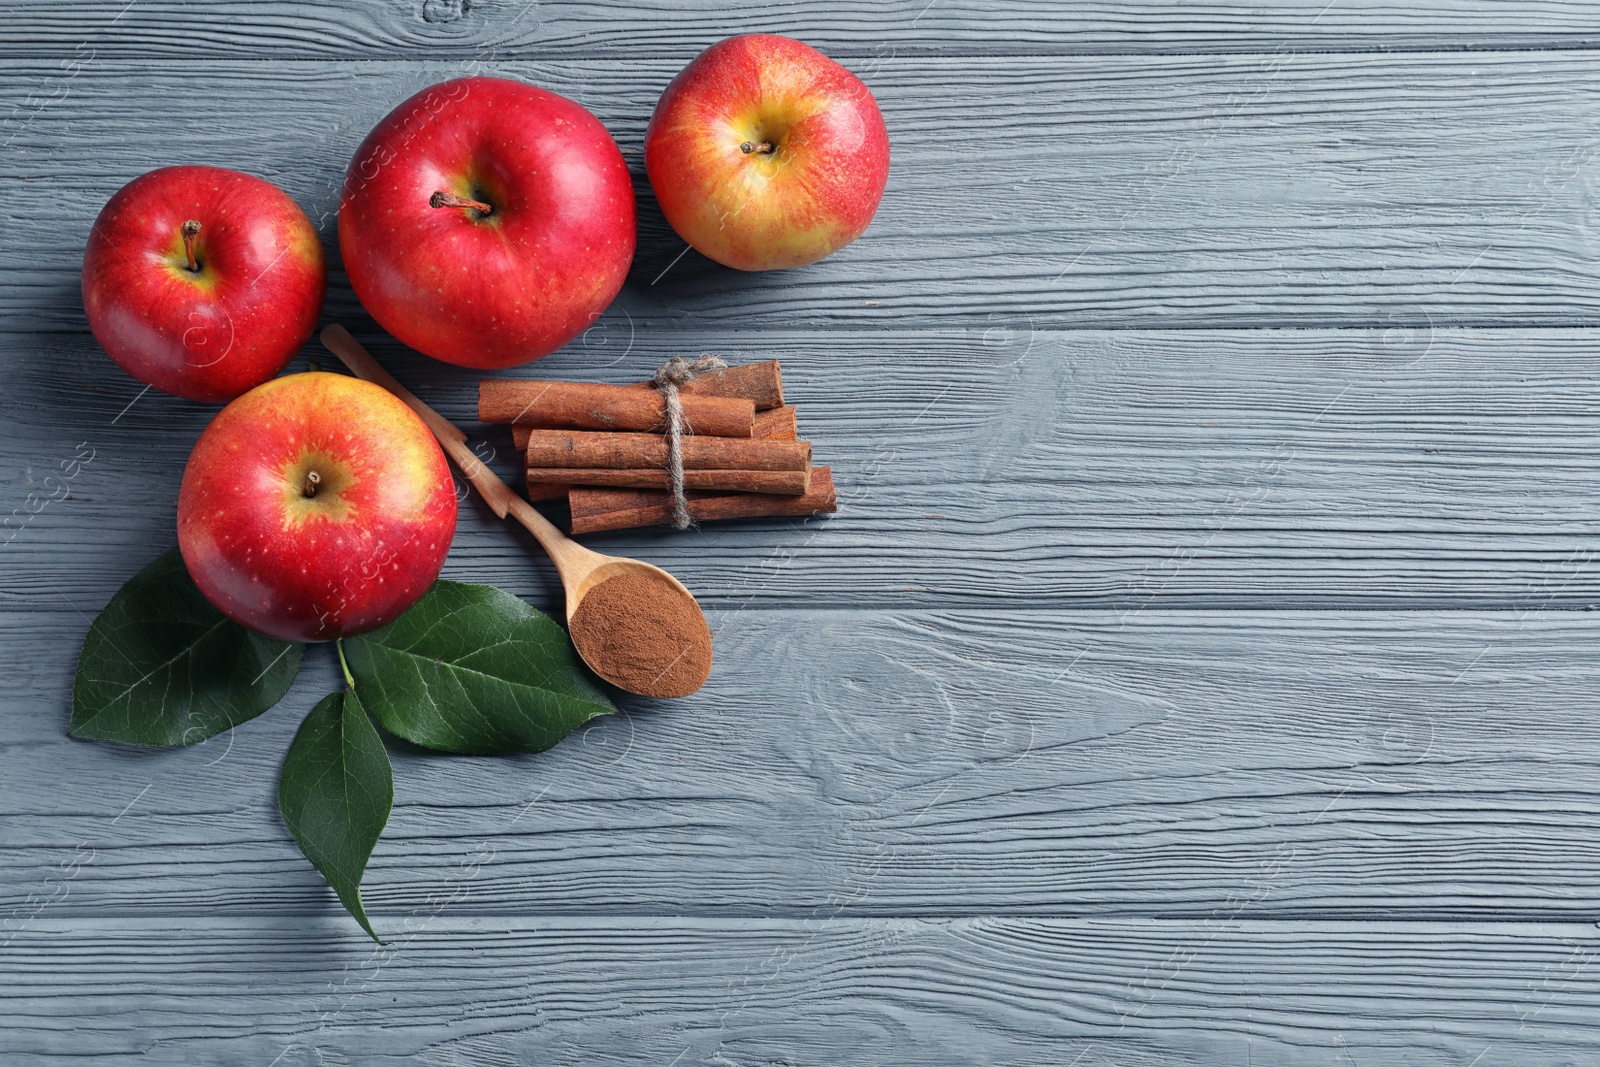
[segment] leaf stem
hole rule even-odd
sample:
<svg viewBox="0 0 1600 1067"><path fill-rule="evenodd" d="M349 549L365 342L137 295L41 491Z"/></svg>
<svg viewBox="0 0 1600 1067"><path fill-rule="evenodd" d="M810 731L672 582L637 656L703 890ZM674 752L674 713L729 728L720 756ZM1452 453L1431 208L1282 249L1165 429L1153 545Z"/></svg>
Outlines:
<svg viewBox="0 0 1600 1067"><path fill-rule="evenodd" d="M336 639L335 644L342 672L348 689L354 692L356 684L345 657L342 639Z"/></svg>

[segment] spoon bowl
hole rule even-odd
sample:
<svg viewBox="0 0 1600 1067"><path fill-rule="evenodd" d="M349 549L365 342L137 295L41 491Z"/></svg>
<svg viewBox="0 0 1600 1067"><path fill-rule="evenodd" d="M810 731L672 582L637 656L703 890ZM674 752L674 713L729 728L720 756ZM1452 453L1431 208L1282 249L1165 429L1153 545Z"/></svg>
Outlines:
<svg viewBox="0 0 1600 1067"><path fill-rule="evenodd" d="M666 570L631 558L609 556L590 550L563 534L526 501L513 492L507 513L531 532L551 558L564 585L567 625L579 654L595 673L617 687L643 695L663 697L687 696L700 688L709 674L711 638L703 613L692 593ZM606 627L596 624L582 607L603 586L617 578L632 578L627 587L636 593L629 615L637 619L654 621L652 631L664 653L645 667L638 654L621 647L616 655L607 655ZM501 487L505 483L489 474ZM550 532L558 539L545 539Z"/></svg>

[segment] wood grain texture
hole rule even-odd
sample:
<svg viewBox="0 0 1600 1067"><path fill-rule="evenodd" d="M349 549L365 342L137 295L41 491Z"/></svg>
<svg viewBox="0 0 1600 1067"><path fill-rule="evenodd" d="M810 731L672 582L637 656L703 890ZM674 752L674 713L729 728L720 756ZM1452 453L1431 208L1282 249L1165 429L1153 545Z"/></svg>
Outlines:
<svg viewBox="0 0 1600 1067"><path fill-rule="evenodd" d="M614 313L642 329L822 328L956 325L986 329L1315 326L1594 325L1600 302L1593 220L1594 111L1600 104L1600 67L1589 52L1449 54L926 59L888 64L868 78L884 107L896 158L880 213L864 238L812 268L754 274L730 271L685 250L662 220L638 164L644 124L676 65L656 60L505 63L494 68L575 97L609 125L632 161L641 203L640 254ZM337 192L351 152L371 126L415 89L464 71L461 63L214 62L153 65L103 58L66 77L49 63L10 63L0 75L0 99L22 100L0 138L7 221L1 254L0 319L7 331L83 330L78 286L84 235L105 200L136 173L176 161L234 166L276 180L300 201L332 247ZM340 274L329 297L328 317L353 320L357 304ZM185 119L151 135L149 116L184 100Z"/></svg>
<svg viewBox="0 0 1600 1067"><path fill-rule="evenodd" d="M1586 607L1599 601L1600 386L1594 330L1028 332L999 326L984 330L762 335L628 331L625 319L606 319L607 331L519 373L632 381L671 355L714 349L733 359L780 350L803 436L814 442L814 462L832 467L842 507L834 517L719 525L688 533L652 530L593 536L593 546L666 566L712 607L1005 604L1139 609L1174 607ZM214 408L144 394L83 335L0 339L0 449L12 458L0 472L0 524L16 533L0 554L0 605L13 609L99 608L138 565L173 543L175 497L186 455ZM497 584L548 606L557 588L537 548L474 501L464 504L448 576ZM521 469L506 428L474 426L475 376L377 343L373 351L447 417L471 429L482 454L508 479ZM29 516L29 494L84 441L99 452L62 499Z"/></svg>
<svg viewBox="0 0 1600 1067"><path fill-rule="evenodd" d="M1442 0L1403 7L1374 0L1224 0L1160 4L1113 0L1069 4L1048 0L1012 0L1002 5L973 0L892 0L851 6L832 0L792 0L781 5L750 5L721 0L649 0L628 4L602 0L209 0L204 15L178 0L83 0L70 6L37 3L13 9L0 27L0 50L17 57L100 55L165 59L182 56L321 58L344 60L454 56L487 60L559 56L672 57L683 62L715 40L739 32L776 32L798 37L833 55L887 60L907 55L948 54L1216 53L1291 48L1312 51L1357 51L1401 48L1474 49L1583 47L1600 40L1600 14L1579 0Z"/></svg>
<svg viewBox="0 0 1600 1067"><path fill-rule="evenodd" d="M0 956L0 1031L7 1033L7 1065L42 1067L70 1061L289 1065L415 1063L429 1067L577 1064L989 1065L1287 1065L1407 1064L1411 1067L1504 1067L1529 1063L1573 1067L1592 1063L1600 996L1591 974L1598 945L1592 925L1412 924L1298 924L1065 921L997 917L946 921L753 921L730 926L677 917L607 923L578 917L544 920L460 920L446 903L414 914L411 927L388 949L365 944L325 923L286 919L40 922ZM464 868L458 892L470 897L475 881Z"/></svg>
<svg viewBox="0 0 1600 1067"><path fill-rule="evenodd" d="M702 693L676 703L631 700L545 755L505 759L441 757L395 745L395 811L368 868L364 900L379 927L443 889L464 856L483 846L497 856L475 881L473 914L805 916L832 905L851 916L1078 915L1209 916L1239 907L1250 917L1592 919L1600 873L1600 725L1590 711L1600 699L1599 616L1582 612L1531 613L825 612L712 611L718 665ZM87 623L70 615L8 616L0 633L9 690L0 709L1 915L21 916L51 893L50 916L315 914L335 923L341 910L280 826L272 801L277 765L302 715L338 681L328 648L313 648L297 688L280 708L200 748L159 753L71 741L62 732L75 636ZM59 888L61 869L87 850L93 859Z"/></svg>

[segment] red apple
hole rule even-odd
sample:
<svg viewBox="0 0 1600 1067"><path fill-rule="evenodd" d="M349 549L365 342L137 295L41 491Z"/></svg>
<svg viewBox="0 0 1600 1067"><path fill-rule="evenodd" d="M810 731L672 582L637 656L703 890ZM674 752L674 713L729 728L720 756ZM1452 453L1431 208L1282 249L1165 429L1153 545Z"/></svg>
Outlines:
<svg viewBox="0 0 1600 1067"><path fill-rule="evenodd" d="M850 72L804 43L777 35L754 34L729 38L705 50L672 80L657 104L645 136L644 155L647 174L666 219L685 241L709 258L732 268L754 271L799 266L818 261L857 238L873 219L887 181L890 144L881 114L868 88Z"/></svg>
<svg viewBox="0 0 1600 1067"><path fill-rule="evenodd" d="M116 193L98 215L87 246L82 273L83 299L91 331L112 359L132 376L168 393L194 400L217 402L232 399L279 373L308 339L321 311L326 288L326 265L316 230L289 195L265 180L231 170L196 165L157 169L133 180Z"/></svg>
<svg viewBox="0 0 1600 1067"><path fill-rule="evenodd" d="M178 539L188 571L206 598L240 624L281 639L303 641L327 640L371 630L394 620L423 595L438 576L452 541L458 502L445 458L423 421L404 403L378 385L332 373L316 372L284 376L263 384L226 406L203 432L187 463L178 500Z"/></svg>
<svg viewBox="0 0 1600 1067"><path fill-rule="evenodd" d="M506 368L542 357L583 333L616 297L629 269L637 240L633 187L620 151L603 125L581 106L554 93L504 78L472 77L445 82L419 93L396 108L365 138L349 168L339 208L340 251L353 288L366 310L398 340L442 361L480 369Z"/></svg>

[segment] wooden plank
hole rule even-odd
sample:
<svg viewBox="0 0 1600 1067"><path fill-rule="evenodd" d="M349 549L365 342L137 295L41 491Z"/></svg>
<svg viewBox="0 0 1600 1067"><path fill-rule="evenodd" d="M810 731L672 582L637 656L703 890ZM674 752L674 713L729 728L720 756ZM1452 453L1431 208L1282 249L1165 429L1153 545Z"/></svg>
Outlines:
<svg viewBox="0 0 1600 1067"><path fill-rule="evenodd" d="M894 0L848 7L826 0L793 0L780 6L751 6L719 0L650 0L622 5L612 0L431 0L400 4L375 0L211 0L202 8L171 0L90 0L67 7L40 4L17 8L0 28L0 50L15 57L93 55L154 58L297 58L366 59L389 57L534 58L555 56L674 57L683 60L720 37L742 32L774 32L797 36L835 55L889 60L929 54L1046 54L1255 51L1283 47L1314 51L1410 48L1560 48L1600 41L1600 18L1591 5L1571 0L1448 0L1403 8L1373 0L1272 0L1210 0L1202 4L1146 4L1123 0L1065 4L1048 0L1012 0L1002 7L973 0Z"/></svg>
<svg viewBox="0 0 1600 1067"><path fill-rule="evenodd" d="M685 917L609 923L577 916L548 920L462 920L447 901L444 914L418 911L413 928L384 949L325 924L283 919L44 922L0 953L0 1018L10 1065L33 1067L73 1060L285 1064L413 1062L432 1067L541 1063L994 1065L1119 1064L1177 1067L1199 1063L1307 1065L1401 1063L1421 1067L1587 1064L1600 1046L1600 993L1589 975L1598 949L1593 925L1435 924L1170 923L987 918L941 922L757 921L723 925ZM470 897L475 882L464 871L458 892Z"/></svg>
<svg viewBox="0 0 1600 1067"><path fill-rule="evenodd" d="M633 161L642 201L641 249L618 309L640 327L755 329L952 325L1041 329L1300 326L1589 325L1597 322L1600 288L1585 179L1596 152L1591 119L1600 100L1600 67L1589 52L1461 54L1008 58L934 59L886 65L868 78L885 107L896 160L880 216L863 239L813 268L766 274L733 273L690 253L662 221L637 166L643 127L676 62L585 60L495 64L496 72L528 78L580 99L608 123ZM195 62L151 64L98 58L69 77L49 62L10 63L0 75L0 98L19 100L0 139L9 220L0 257L0 321L11 331L81 331L77 281L85 233L105 198L137 172L181 160L252 170L282 184L306 207L332 247L337 191L349 156L370 126L411 91L461 71L460 63ZM338 277L327 309L333 319L355 316L355 300Z"/></svg>
<svg viewBox="0 0 1600 1067"><path fill-rule="evenodd" d="M1600 600L1594 531L1600 516L1600 380L1592 372L1594 330L1032 332L1007 329L843 333L631 331L621 315L608 317L590 339L519 373L625 382L641 378L668 356L715 350L734 360L781 353L802 432L839 483L841 511L832 518L707 525L697 532L633 531L592 538L601 550L648 559L673 571L713 607L751 609L787 605L930 606L980 603L1143 610L1147 607L1585 607ZM0 539L0 604L11 610L97 609L142 562L173 543L175 497L188 449L215 409L144 394L83 335L0 339ZM534 544L473 502L463 508L448 575L500 585L549 606L558 590ZM431 403L472 431L484 455L510 479L519 468L505 428L474 425L475 376L375 342L374 349ZM83 445L96 454L58 501L43 481Z"/></svg>
<svg viewBox="0 0 1600 1067"><path fill-rule="evenodd" d="M1236 907L1257 918L1356 917L1592 920L1600 865L1599 620L1590 613L1007 612L981 609L933 613L712 611L718 667L700 695L673 703L623 699L623 711L535 758L446 758L394 745L396 808L366 876L366 905L380 928L449 886L452 872L477 848L495 853L473 884L472 914L810 916L851 892L839 909L852 916L1139 915L1198 918ZM339 681L329 648L316 646L291 697L264 717L197 749L151 752L70 740L63 734L74 653L86 621L74 615L0 615L0 669L9 682L0 707L0 916L24 923L43 900L50 916L313 914L336 926L340 908L280 825L274 802L278 765L302 715Z"/></svg>

